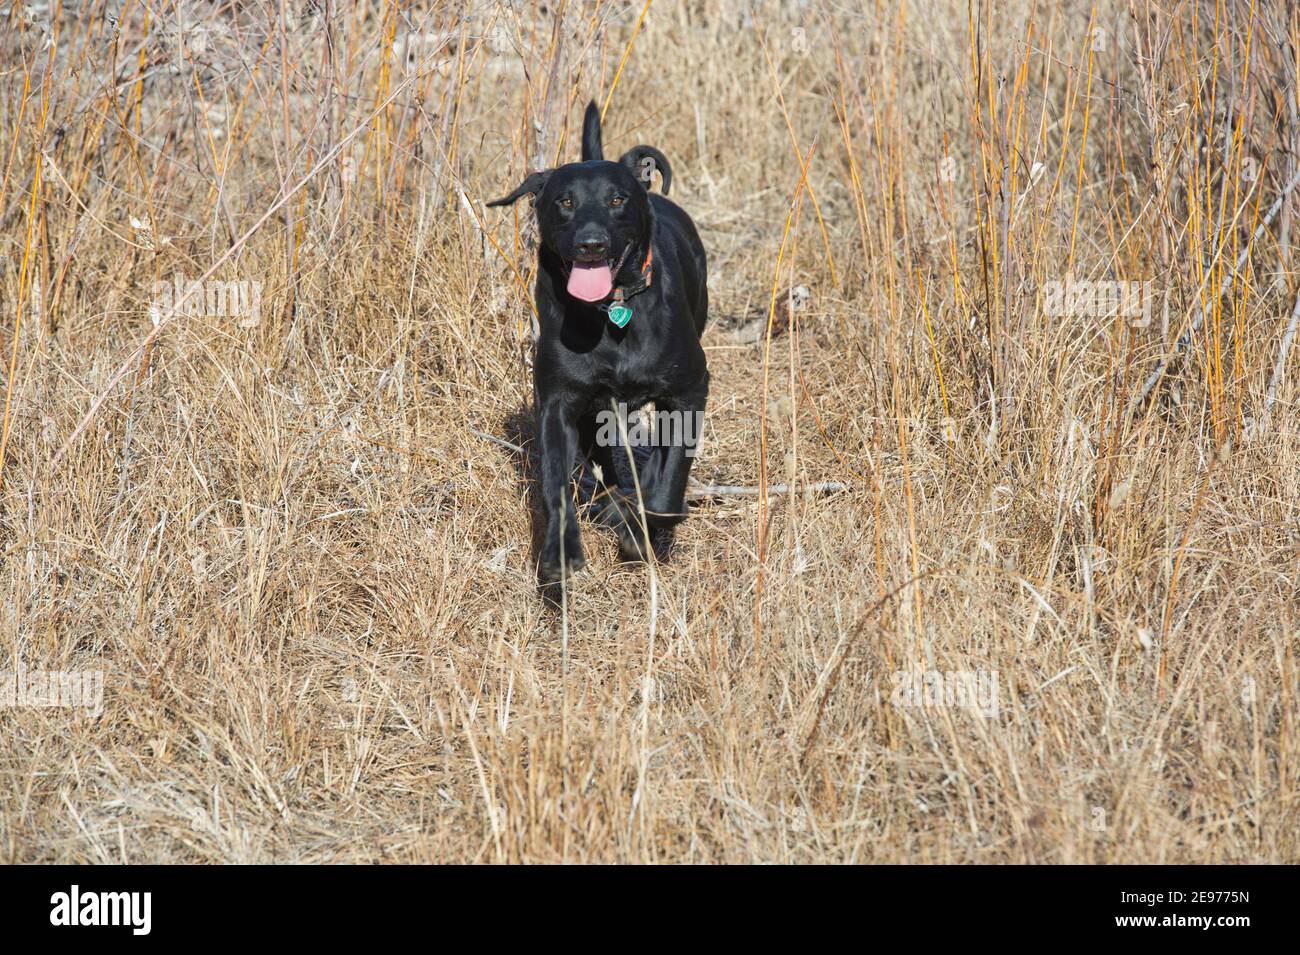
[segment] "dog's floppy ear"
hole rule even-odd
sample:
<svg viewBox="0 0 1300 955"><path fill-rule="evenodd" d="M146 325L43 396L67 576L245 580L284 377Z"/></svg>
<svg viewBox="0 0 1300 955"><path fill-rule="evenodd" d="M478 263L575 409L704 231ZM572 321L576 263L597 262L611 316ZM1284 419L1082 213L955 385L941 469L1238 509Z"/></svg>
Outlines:
<svg viewBox="0 0 1300 955"><path fill-rule="evenodd" d="M620 159L620 163L630 170L649 191L653 172L657 169L662 178L662 190L665 195L669 192L672 176L670 164L663 153L653 147L645 145L638 145L627 151Z"/></svg>
<svg viewBox="0 0 1300 955"><path fill-rule="evenodd" d="M524 195L531 195L535 197L541 192L553 170L545 170L529 174L517 188L506 196L496 200L487 202L487 206L494 207L511 205Z"/></svg>
<svg viewBox="0 0 1300 955"><path fill-rule="evenodd" d="M594 100L587 106L584 117L581 147L581 157L583 161L604 159L601 134L601 123L600 112Z"/></svg>

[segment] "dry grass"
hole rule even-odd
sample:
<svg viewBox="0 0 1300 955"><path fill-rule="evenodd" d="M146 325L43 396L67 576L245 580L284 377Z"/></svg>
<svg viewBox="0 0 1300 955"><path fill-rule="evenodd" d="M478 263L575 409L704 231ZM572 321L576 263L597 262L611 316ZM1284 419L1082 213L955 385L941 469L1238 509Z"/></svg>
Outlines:
<svg viewBox="0 0 1300 955"><path fill-rule="evenodd" d="M24 705L0 708L0 857L6 861L1298 862L1298 358L1284 363L1267 426L1259 425L1296 291L1291 200L1250 240L1300 165L1296 81L1300 18L1286 3L959 4L669 2L614 2L286 3L95 2L7 9L0 108L0 238L5 402L0 523L3 668L104 672L102 715ZM656 570L617 564L613 538L586 527L589 564L558 615L535 592L526 459L473 432L530 442L530 216L482 209L540 160L575 159L579 111L590 95L605 103L609 149L647 142L664 149L712 256L711 401L698 480L737 485L843 481L850 491L702 502ZM1044 286L1068 278L1153 282L1152 321L1044 314ZM263 283L259 317L149 315L156 281L212 278ZM993 675L999 712L896 705L895 673L916 670ZM789 333L735 345L730 328L775 313L774 295L801 283L814 293ZM1158 360L1193 322L1198 331L1146 403L1132 401Z"/></svg>

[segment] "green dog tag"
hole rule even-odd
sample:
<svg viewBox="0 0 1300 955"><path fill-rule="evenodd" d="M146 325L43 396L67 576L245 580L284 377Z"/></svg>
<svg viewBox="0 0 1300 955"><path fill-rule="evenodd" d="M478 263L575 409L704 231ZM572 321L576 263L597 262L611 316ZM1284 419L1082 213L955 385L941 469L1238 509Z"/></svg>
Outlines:
<svg viewBox="0 0 1300 955"><path fill-rule="evenodd" d="M608 316L610 321L620 329L625 327L630 321L633 315L633 309L623 304L614 303L608 307Z"/></svg>

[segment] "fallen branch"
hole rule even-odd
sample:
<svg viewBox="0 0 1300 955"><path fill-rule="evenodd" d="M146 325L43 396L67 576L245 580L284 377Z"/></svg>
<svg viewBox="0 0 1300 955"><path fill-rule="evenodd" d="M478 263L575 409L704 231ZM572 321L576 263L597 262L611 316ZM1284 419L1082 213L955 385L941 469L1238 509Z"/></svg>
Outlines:
<svg viewBox="0 0 1300 955"><path fill-rule="evenodd" d="M758 496L763 492L755 486L695 485L688 487L685 497L687 501L705 500L719 497L734 496ZM844 482L827 481L795 486L792 489L818 494L836 493L849 490L850 486ZM766 490L766 496L770 497L790 493L792 486L787 484L769 485Z"/></svg>
<svg viewBox="0 0 1300 955"><path fill-rule="evenodd" d="M471 427L467 429L474 435L499 445L518 454L525 454L525 449L521 446L513 443L485 432L484 432Z"/></svg>

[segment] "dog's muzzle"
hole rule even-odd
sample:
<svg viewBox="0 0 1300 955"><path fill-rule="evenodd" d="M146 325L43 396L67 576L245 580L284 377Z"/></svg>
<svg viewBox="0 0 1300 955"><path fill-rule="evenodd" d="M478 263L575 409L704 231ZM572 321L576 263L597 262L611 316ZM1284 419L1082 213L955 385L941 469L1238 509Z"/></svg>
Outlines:
<svg viewBox="0 0 1300 955"><path fill-rule="evenodd" d="M566 289L571 296L584 302L595 303L604 301L613 293L614 281L624 262L631 247L630 243L625 246L622 254L616 263L613 259L590 261L575 260L570 265L570 270Z"/></svg>

